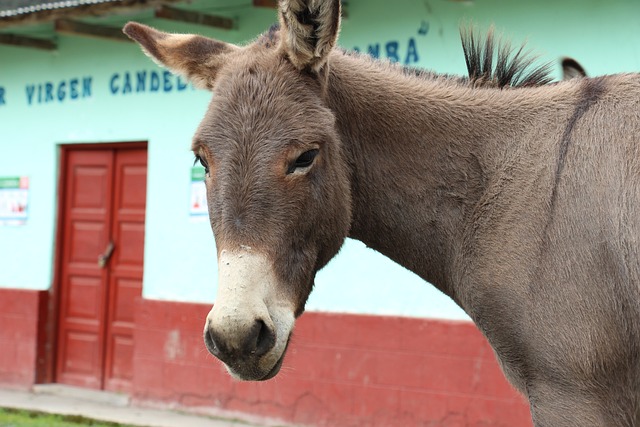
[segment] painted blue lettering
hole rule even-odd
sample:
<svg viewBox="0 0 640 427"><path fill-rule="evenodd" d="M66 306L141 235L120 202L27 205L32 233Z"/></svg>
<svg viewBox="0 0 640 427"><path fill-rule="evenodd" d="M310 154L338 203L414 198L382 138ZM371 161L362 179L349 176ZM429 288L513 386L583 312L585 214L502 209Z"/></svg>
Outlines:
<svg viewBox="0 0 640 427"><path fill-rule="evenodd" d="M78 89L77 91L78 85L78 79L75 78L70 80L69 84L70 92L70 97L73 101L79 97Z"/></svg>
<svg viewBox="0 0 640 427"><path fill-rule="evenodd" d="M165 70L164 72L163 70L163 88L164 92L170 92L173 88L173 86L171 82L171 76L172 76L170 72Z"/></svg>
<svg viewBox="0 0 640 427"><path fill-rule="evenodd" d="M33 100L33 96L35 92L35 85L27 85L26 88L27 100L29 105L31 105Z"/></svg>
<svg viewBox="0 0 640 427"><path fill-rule="evenodd" d="M159 90L160 86L160 78L157 72L153 71L150 74L150 91L152 92L156 92Z"/></svg>
<svg viewBox="0 0 640 427"><path fill-rule="evenodd" d="M92 77L83 77L83 91L82 96L83 98L92 96L91 95L92 83Z"/></svg>
<svg viewBox="0 0 640 427"><path fill-rule="evenodd" d="M411 36L408 40L407 52L401 51L401 46L399 42L395 40L392 40L382 44L380 43L373 43L368 45L366 51L372 58L379 58L383 55L392 62L399 62L403 60L404 64L407 65L415 64L419 62L420 58L416 39ZM354 47L352 50L359 53L362 50L358 47ZM384 50L381 53L381 45Z"/></svg>
<svg viewBox="0 0 640 427"><path fill-rule="evenodd" d="M379 44L375 44L373 45L369 45L367 49L367 53L373 57L375 58L379 58L380 54L380 46Z"/></svg>
<svg viewBox="0 0 640 427"><path fill-rule="evenodd" d="M57 93L57 98L59 102L61 102L65 99L66 95L66 83L65 81L61 81L58 86Z"/></svg>
<svg viewBox="0 0 640 427"><path fill-rule="evenodd" d="M119 91L119 87L117 83L118 79L119 81L120 76L118 73L114 73L110 79L110 83L109 85L111 94L113 95L117 93Z"/></svg>
<svg viewBox="0 0 640 427"><path fill-rule="evenodd" d="M428 21L424 21L424 19L421 23L421 25L418 31L418 34L422 36L426 36L428 34L430 27L430 25Z"/></svg>
<svg viewBox="0 0 640 427"><path fill-rule="evenodd" d="M182 81L181 77L179 75L177 78L177 90L180 91L185 91L188 86L188 84Z"/></svg>
<svg viewBox="0 0 640 427"><path fill-rule="evenodd" d="M392 62L399 62L400 59L398 55L398 49L399 43L396 41L391 41L386 43L385 47L386 53L387 58Z"/></svg>
<svg viewBox="0 0 640 427"><path fill-rule="evenodd" d="M137 79L136 92L144 92L145 90L146 79L147 73L146 71L139 71L141 72L137 72Z"/></svg>
<svg viewBox="0 0 640 427"><path fill-rule="evenodd" d="M122 94L124 94L132 92L132 87L131 83L130 74L129 72L125 72L124 75L124 82L122 92Z"/></svg>
<svg viewBox="0 0 640 427"><path fill-rule="evenodd" d="M38 87L38 103L42 103L42 92L43 88L42 84L39 84Z"/></svg>
<svg viewBox="0 0 640 427"><path fill-rule="evenodd" d="M53 84L50 82L46 82L45 85L45 103L47 103L51 101L54 101L53 88Z"/></svg>
<svg viewBox="0 0 640 427"><path fill-rule="evenodd" d="M4 105L6 104L5 97L5 89L4 87L0 87L0 105Z"/></svg>
<svg viewBox="0 0 640 427"><path fill-rule="evenodd" d="M409 65L410 64L419 62L419 57L415 39L413 37L409 39L409 43L406 56L405 59L405 65Z"/></svg>

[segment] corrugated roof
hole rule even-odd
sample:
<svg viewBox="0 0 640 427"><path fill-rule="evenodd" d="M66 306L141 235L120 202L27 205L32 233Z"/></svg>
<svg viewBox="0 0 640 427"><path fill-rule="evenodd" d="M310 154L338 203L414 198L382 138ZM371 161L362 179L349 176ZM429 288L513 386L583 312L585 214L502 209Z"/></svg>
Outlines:
<svg viewBox="0 0 640 427"><path fill-rule="evenodd" d="M118 3L120 0L41 0L0 0L0 18L4 18L33 13L43 11L70 8L79 7L77 6L105 3Z"/></svg>

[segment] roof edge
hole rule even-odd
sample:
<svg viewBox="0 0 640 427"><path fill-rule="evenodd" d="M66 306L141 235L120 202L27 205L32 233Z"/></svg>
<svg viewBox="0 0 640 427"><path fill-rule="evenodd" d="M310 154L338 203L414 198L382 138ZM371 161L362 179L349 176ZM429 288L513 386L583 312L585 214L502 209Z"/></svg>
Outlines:
<svg viewBox="0 0 640 427"><path fill-rule="evenodd" d="M62 18L77 18L89 16L97 16L121 13L128 13L156 7L163 4L175 3L182 0L62 0L49 3L42 3L35 5L0 11L0 29L24 25L36 24L53 21Z"/></svg>

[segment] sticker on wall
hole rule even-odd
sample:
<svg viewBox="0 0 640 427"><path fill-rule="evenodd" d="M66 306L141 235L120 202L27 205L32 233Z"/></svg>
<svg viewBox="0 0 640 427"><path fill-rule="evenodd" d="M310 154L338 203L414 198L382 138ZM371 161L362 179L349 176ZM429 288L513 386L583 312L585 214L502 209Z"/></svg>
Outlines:
<svg viewBox="0 0 640 427"><path fill-rule="evenodd" d="M0 177L0 225L8 225L12 226L25 224L28 217L28 199L29 181L28 177Z"/></svg>
<svg viewBox="0 0 640 427"><path fill-rule="evenodd" d="M195 222L203 221L204 222L208 221L208 214L206 194L206 189L204 181L205 176L205 172L204 168L195 166L191 170L191 188L190 207L189 211L191 220Z"/></svg>

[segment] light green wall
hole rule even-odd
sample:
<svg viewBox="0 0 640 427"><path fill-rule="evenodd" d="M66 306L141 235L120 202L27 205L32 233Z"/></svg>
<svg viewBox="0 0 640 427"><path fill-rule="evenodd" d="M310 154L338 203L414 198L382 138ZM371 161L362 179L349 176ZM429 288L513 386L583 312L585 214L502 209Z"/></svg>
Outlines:
<svg viewBox="0 0 640 427"><path fill-rule="evenodd" d="M145 254L144 297L199 302L212 302L215 294L215 250L209 224L191 222L188 215L191 156L190 139L205 110L211 94L189 88L184 91L111 95L108 82L114 73L122 73L143 70L162 72L132 44L62 36L59 51L52 53L0 46L0 88L5 88L6 105L0 105L0 176L30 176L30 212L27 224L19 227L0 227L0 287L49 289L53 276L58 144L148 140L149 160ZM524 40L546 61L569 55L580 61L591 75L624 71L640 71L640 0L490 1L460 2L445 0L351 0L339 43L344 47L365 50L378 44L382 53L388 43L397 42L401 59L419 57L418 65L442 72L463 74L465 70L458 34L459 23L471 20L485 29L492 23L518 43ZM338 257L319 275L308 308L319 310L465 318L459 309L431 286L357 242L349 241ZM273 9L237 8L240 29L228 32L155 21L146 21L167 30L202 33L237 43L252 38L276 20ZM92 77L92 96L85 99L27 105L26 85L86 77ZM426 34L419 34L419 28L428 28Z"/></svg>

